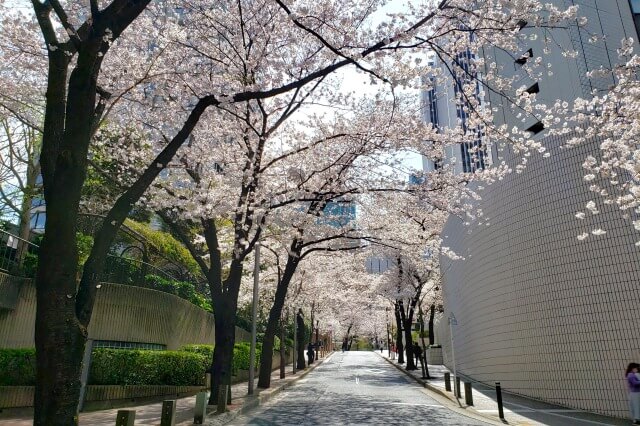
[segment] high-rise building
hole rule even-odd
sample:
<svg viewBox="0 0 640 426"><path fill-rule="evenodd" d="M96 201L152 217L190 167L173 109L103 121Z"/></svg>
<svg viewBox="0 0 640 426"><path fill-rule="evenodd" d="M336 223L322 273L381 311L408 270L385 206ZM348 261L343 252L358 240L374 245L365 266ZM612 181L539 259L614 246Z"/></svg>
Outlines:
<svg viewBox="0 0 640 426"><path fill-rule="evenodd" d="M443 74L449 77L437 80L431 77L427 82L431 88L422 92L422 101L424 108L424 120L439 131L449 128L461 127L464 134L464 139L462 143L446 147L442 160L436 162L423 158L423 169L428 172L440 167L445 163L453 165L455 173L472 173L487 167L487 144L482 129L477 126L470 125L468 111L469 105L462 93L463 88L469 84L475 85L474 95L474 101L481 105L483 101L480 94L480 88L475 80L477 76L471 64L475 59L472 53L469 51L458 54L455 60L455 64L445 64L433 54L429 59L429 65L443 69ZM456 69L461 71L455 77L450 76L449 69Z"/></svg>
<svg viewBox="0 0 640 426"><path fill-rule="evenodd" d="M465 226L458 218L450 218L442 234L444 244L465 260L441 258L445 317L454 314L458 325L453 327L457 371L487 385L499 381L507 391L560 405L620 417L627 417L627 397L622 374L627 364L638 359L638 345L634 337L640 327L640 249L634 245L639 237L631 223L616 206L602 205L598 214L581 221L574 217L595 196L584 179L583 162L588 155L598 156L600 140L591 139L574 148L566 146L567 137L550 136L539 119L513 111L507 102L488 91L486 102L497 109L496 122L528 129L548 150L551 156L531 155L523 172L511 174L480 192L482 199L474 203L483 213L482 219ZM634 21L637 2L626 0L548 0L560 7L579 5L579 14L588 18L587 26L554 30L528 28L525 24L521 31L528 36L515 58L496 50L486 49L485 56L516 77L518 86L548 103L558 98L569 102L607 91L614 82L610 75L588 78L587 71L615 66L622 38L638 38ZM492 140L494 160L515 164L520 158L505 144ZM533 81L523 70L526 63L539 57L549 66L541 77ZM444 326L439 330L446 363L451 367L449 328ZM576 56L565 56L557 49L547 50L548 44L577 52ZM606 229L606 234L598 236L590 234L596 228ZM590 236L582 242L575 238L586 231Z"/></svg>

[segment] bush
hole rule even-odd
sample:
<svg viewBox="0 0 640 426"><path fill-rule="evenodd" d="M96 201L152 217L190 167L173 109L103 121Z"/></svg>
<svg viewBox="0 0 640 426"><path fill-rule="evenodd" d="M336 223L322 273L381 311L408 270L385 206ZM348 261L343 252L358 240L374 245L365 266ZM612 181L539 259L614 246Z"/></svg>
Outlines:
<svg viewBox="0 0 640 426"><path fill-rule="evenodd" d="M150 274L145 277L147 287L156 290L175 295L209 312L212 312L211 304L207 299L196 291L194 284L190 282L176 281L161 276Z"/></svg>
<svg viewBox="0 0 640 426"><path fill-rule="evenodd" d="M35 349L0 349L0 386L30 386L35 385L36 368Z"/></svg>
<svg viewBox="0 0 640 426"><path fill-rule="evenodd" d="M212 360L213 351L214 347L213 345L198 345L194 344L192 345L187 345L183 346L178 350L186 352L195 353L203 356L210 361Z"/></svg>
<svg viewBox="0 0 640 426"><path fill-rule="evenodd" d="M235 344L234 349L234 354L233 359L232 370L233 374L236 374L238 370L249 370L250 362L250 342L241 342ZM262 344L258 343L256 349L256 365L257 367L260 363L261 345Z"/></svg>
<svg viewBox="0 0 640 426"><path fill-rule="evenodd" d="M119 349L96 349L93 354L93 359L89 379L89 384L104 385L200 385L204 384L205 371L210 361L200 354L180 351L123 350Z"/></svg>

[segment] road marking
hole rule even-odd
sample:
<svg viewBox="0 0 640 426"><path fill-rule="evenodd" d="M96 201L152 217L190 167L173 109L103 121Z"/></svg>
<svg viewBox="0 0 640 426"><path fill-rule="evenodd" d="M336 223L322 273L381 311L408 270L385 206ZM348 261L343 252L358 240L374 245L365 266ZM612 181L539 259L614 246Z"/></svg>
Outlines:
<svg viewBox="0 0 640 426"><path fill-rule="evenodd" d="M357 375L355 380L356 384L359 384L359 378Z"/></svg>

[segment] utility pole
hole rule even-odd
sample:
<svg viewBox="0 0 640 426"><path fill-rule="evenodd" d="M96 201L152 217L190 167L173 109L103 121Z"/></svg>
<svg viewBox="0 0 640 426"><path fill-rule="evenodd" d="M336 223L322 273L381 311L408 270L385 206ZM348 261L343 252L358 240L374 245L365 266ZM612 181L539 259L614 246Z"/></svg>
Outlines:
<svg viewBox="0 0 640 426"><path fill-rule="evenodd" d="M254 390L254 383L255 371L256 355L257 313L259 294L260 246L259 241L255 245L254 256L255 254L254 263L254 280L253 293L252 316L251 341L250 352L250 364L248 388L248 394L253 396Z"/></svg>

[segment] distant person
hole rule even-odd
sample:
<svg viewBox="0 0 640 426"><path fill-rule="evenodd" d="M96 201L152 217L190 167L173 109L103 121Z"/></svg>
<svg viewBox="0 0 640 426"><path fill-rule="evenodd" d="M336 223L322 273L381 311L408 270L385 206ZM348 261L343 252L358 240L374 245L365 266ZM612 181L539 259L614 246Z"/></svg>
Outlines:
<svg viewBox="0 0 640 426"><path fill-rule="evenodd" d="M347 349L347 339L344 339L342 345L342 352L344 353Z"/></svg>
<svg viewBox="0 0 640 426"><path fill-rule="evenodd" d="M418 365L420 361L421 363L422 355L423 351L420 345L419 346L418 342L414 343L413 350L416 360L416 365Z"/></svg>
<svg viewBox="0 0 640 426"><path fill-rule="evenodd" d="M634 425L640 425L640 379L638 375L640 367L639 363L630 363L627 368L625 375L627 380L629 395L629 406Z"/></svg>
<svg viewBox="0 0 640 426"><path fill-rule="evenodd" d="M314 347L312 343L309 343L307 348L307 352L308 362L309 365L313 363L315 356L314 351Z"/></svg>

